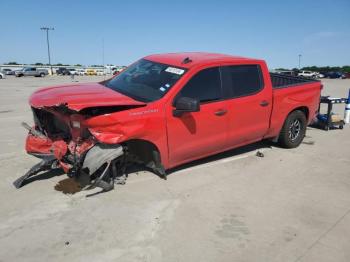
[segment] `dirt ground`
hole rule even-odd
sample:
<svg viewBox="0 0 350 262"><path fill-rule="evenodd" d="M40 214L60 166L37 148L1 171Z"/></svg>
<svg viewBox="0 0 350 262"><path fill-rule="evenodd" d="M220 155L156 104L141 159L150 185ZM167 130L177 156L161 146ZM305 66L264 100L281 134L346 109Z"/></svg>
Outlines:
<svg viewBox="0 0 350 262"><path fill-rule="evenodd" d="M30 94L39 87L72 82L69 77L23 78L9 77L0 81L0 200L0 261L199 261L267 261L271 262L304 261L350 261L350 129L325 131L309 127L304 142L299 148L287 150L261 143L228 152L181 167L173 171L165 181L150 173L142 171L130 175L126 185L117 187L113 191L91 197L85 197L89 192L79 192L75 194L63 194L55 185L68 177L59 173L44 174L35 181L18 190L11 183L39 160L26 154L23 147L27 131L19 125L23 121L32 124L32 116L27 101ZM324 95L340 96L345 97L350 87L350 80L324 80ZM76 77L79 82L100 80L104 77ZM257 150L263 151L264 157L255 156ZM336 107L343 115L343 106Z"/></svg>

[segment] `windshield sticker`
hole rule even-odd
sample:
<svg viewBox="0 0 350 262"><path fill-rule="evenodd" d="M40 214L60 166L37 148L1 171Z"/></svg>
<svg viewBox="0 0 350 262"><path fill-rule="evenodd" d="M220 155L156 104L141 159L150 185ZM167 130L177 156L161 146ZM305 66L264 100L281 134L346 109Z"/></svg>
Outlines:
<svg viewBox="0 0 350 262"><path fill-rule="evenodd" d="M179 75L182 75L185 71L185 70L177 68L171 67L169 67L165 69L165 71L171 73Z"/></svg>
<svg viewBox="0 0 350 262"><path fill-rule="evenodd" d="M167 90L163 87L160 87L159 90L163 92Z"/></svg>

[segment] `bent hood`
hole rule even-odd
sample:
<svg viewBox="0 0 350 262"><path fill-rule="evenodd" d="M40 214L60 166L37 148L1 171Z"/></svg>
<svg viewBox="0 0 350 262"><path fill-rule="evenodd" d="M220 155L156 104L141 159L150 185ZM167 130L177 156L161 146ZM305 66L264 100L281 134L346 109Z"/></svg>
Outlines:
<svg viewBox="0 0 350 262"><path fill-rule="evenodd" d="M133 99L120 93L110 89L98 83L85 83L83 84L75 84L43 88L38 90L32 94L29 100L30 105L36 108L57 106L61 105L65 105L72 110L79 111L85 108L100 106L134 105L142 105L146 104Z"/></svg>

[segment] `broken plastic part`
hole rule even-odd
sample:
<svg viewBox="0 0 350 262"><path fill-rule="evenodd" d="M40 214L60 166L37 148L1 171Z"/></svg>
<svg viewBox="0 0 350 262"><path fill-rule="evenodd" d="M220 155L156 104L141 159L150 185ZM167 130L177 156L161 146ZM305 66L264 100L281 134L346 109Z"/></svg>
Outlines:
<svg viewBox="0 0 350 262"><path fill-rule="evenodd" d="M27 179L32 176L33 176L42 171L48 170L52 169L53 165L55 167L54 163L57 161L53 155L48 155L42 159L42 161L33 166L27 173L13 182L13 184L17 189L23 186L26 180Z"/></svg>
<svg viewBox="0 0 350 262"><path fill-rule="evenodd" d="M44 134L37 130L36 130L28 125L27 123L23 122L20 124L26 129L33 135L41 138L47 138Z"/></svg>
<svg viewBox="0 0 350 262"><path fill-rule="evenodd" d="M84 169L88 168L89 172L89 174L92 174L96 172L102 165L111 161L117 158L123 154L123 147L120 145L111 145L101 144L97 144L89 150L86 155L83 164L82 168Z"/></svg>

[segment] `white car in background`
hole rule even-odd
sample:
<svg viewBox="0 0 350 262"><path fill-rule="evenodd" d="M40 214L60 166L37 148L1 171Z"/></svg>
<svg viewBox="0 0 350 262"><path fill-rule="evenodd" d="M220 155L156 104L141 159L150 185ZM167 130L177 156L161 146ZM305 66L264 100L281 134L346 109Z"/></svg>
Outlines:
<svg viewBox="0 0 350 262"><path fill-rule="evenodd" d="M70 72L68 73L71 75L78 75L77 70L74 68L70 68L66 70Z"/></svg>
<svg viewBox="0 0 350 262"><path fill-rule="evenodd" d="M311 78L316 78L319 74L318 72L308 71L300 71L298 74L298 76L306 77Z"/></svg>
<svg viewBox="0 0 350 262"><path fill-rule="evenodd" d="M96 74L97 76L101 76L106 75L105 71L101 69L97 69L96 72Z"/></svg>
<svg viewBox="0 0 350 262"><path fill-rule="evenodd" d="M77 75L82 76L86 75L86 73L85 69L77 69L76 71Z"/></svg>
<svg viewBox="0 0 350 262"><path fill-rule="evenodd" d="M1 71L0 73L0 79L6 78L5 77L5 76Z"/></svg>

